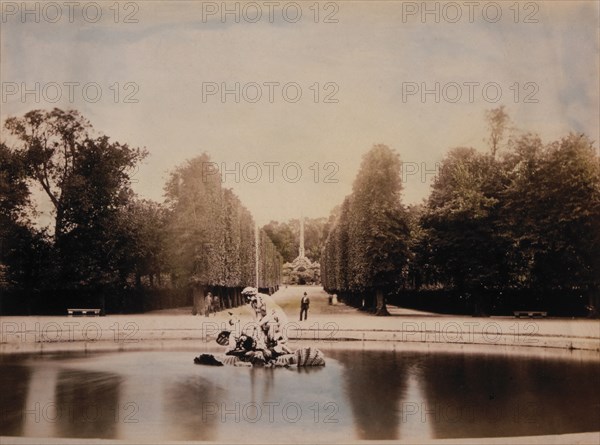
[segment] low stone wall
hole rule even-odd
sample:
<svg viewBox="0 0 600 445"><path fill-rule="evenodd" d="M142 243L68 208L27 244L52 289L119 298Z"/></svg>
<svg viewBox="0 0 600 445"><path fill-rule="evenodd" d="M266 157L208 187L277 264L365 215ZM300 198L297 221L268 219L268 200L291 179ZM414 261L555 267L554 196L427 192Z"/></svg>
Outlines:
<svg viewBox="0 0 600 445"><path fill-rule="evenodd" d="M416 346L444 345L523 348L546 348L589 351L600 354L600 324L594 320L535 319L450 317L377 317L365 315L333 316L320 315L303 322L288 322L283 328L290 342L316 343L325 345L342 342L355 342L412 344ZM113 350L150 347L163 342L184 341L200 346L214 345L214 340L220 331L228 329L228 315L222 312L215 316L207 317L187 315L120 315L100 317L3 317L0 321L0 353L64 350ZM255 325L247 318L241 318L242 326L251 330Z"/></svg>

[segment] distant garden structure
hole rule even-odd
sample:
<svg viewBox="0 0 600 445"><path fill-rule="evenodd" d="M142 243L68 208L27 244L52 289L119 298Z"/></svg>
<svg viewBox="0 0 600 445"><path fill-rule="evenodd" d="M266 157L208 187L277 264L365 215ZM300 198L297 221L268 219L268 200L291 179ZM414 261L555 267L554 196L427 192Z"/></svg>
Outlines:
<svg viewBox="0 0 600 445"><path fill-rule="evenodd" d="M301 285L308 284L320 284L321 280L320 271L320 263L311 261L305 254L304 239L304 218L300 218L300 236L299 255L291 262L286 262L283 266L283 284L297 284Z"/></svg>

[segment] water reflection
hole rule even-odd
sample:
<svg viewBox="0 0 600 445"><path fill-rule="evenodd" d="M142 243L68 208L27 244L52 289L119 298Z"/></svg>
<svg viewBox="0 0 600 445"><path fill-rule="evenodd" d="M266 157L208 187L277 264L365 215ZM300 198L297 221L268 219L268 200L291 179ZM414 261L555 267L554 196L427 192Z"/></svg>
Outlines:
<svg viewBox="0 0 600 445"><path fill-rule="evenodd" d="M218 432L219 420L217 416L207 414L207 412L203 412L202 407L207 407L212 401L223 399L224 391L209 381L199 377L188 377L176 382L172 382L164 388L164 400L167 407L166 414L167 415L165 436L173 440L191 441L195 440L214 441L218 440Z"/></svg>
<svg viewBox="0 0 600 445"><path fill-rule="evenodd" d="M367 439L385 439L487 437L519 436L598 431L600 427L600 386L598 382L600 367L598 361L584 362L507 356L379 351L333 351L327 352L344 364L348 398L353 407L358 438ZM393 410L395 401L399 409Z"/></svg>
<svg viewBox="0 0 600 445"><path fill-rule="evenodd" d="M24 435L24 413L26 409L26 400L28 392L31 371L28 367L17 364L9 364L5 365L0 365L2 370L0 381L0 415L0 435L4 435L19 436Z"/></svg>
<svg viewBox="0 0 600 445"><path fill-rule="evenodd" d="M121 421L122 414L119 397L121 379L118 375L110 373L61 370L58 374L56 380L56 387L54 399L56 404L56 436L61 437L102 438L117 438L117 426Z"/></svg>
<svg viewBox="0 0 600 445"><path fill-rule="evenodd" d="M57 418L57 413L55 396L56 394L56 379L57 369L53 367L46 368L37 366L31 369L30 379L26 401L24 410L20 413L23 417L23 422L24 436L40 437L55 436L55 426Z"/></svg>
<svg viewBox="0 0 600 445"><path fill-rule="evenodd" d="M358 440L481 437L572 433L599 430L600 388L597 384L599 361L583 362L521 357L349 349L337 348L323 349L328 359L326 368L278 369L197 366L192 364L193 353L182 351L133 352L104 354L41 356L20 356L1 360L0 435L42 437L46 436L160 441L175 440L236 442L313 442Z"/></svg>
<svg viewBox="0 0 600 445"><path fill-rule="evenodd" d="M345 383L345 393L350 403L355 421L356 436L360 439L367 439L378 440L398 438L399 412L397 408L398 399L402 397L406 389L407 370L409 366L409 361L400 359L396 352L374 351L368 354L355 351L341 351L333 354L335 358L345 364L343 371L343 376Z"/></svg>
<svg viewBox="0 0 600 445"><path fill-rule="evenodd" d="M216 440L229 443L242 441L259 442L314 442L326 440L344 440L350 427L351 415L345 407L340 411L336 404L343 396L343 390L338 379L340 368L332 360L330 368L315 368L310 370L258 368L222 368L198 367L196 376L192 378L174 378L169 388L168 408L179 429L183 423L178 419L182 416L184 424L191 426L185 434L178 432L168 436L175 439Z"/></svg>
<svg viewBox="0 0 600 445"><path fill-rule="evenodd" d="M400 426L399 430L401 439L416 439L424 437L430 438L435 436L433 435L431 423L426 421L420 411L424 411L421 400L425 400L425 395L423 391L421 367L418 361L411 365L407 373L407 381L406 390L401 400L399 400L398 408L400 413Z"/></svg>
<svg viewBox="0 0 600 445"><path fill-rule="evenodd" d="M529 435L541 430L546 434L559 434L569 432L597 431L600 427L600 421L596 415L600 410L600 388L598 384L598 362L584 365L552 360L525 360L521 358L486 356L482 357L456 356L452 361L452 366L448 366L449 360L447 356L432 355L428 360L429 364L424 370L422 384L425 390L425 402L431 413L427 419L433 426L435 437L484 437Z"/></svg>

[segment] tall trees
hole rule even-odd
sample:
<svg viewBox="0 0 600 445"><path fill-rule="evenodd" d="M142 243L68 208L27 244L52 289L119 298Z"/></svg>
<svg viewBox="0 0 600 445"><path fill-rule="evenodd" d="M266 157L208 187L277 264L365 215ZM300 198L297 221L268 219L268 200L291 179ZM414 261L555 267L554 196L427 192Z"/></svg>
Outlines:
<svg viewBox="0 0 600 445"><path fill-rule="evenodd" d="M218 241L219 222L214 203L220 193L220 179L214 175L203 175L203 166L210 161L208 155L204 154L175 169L171 174L165 186L166 205L169 211L168 238L168 243L170 247L169 256L172 272L175 278L192 279L204 285L218 283L218 270L211 259L214 241Z"/></svg>
<svg viewBox="0 0 600 445"><path fill-rule="evenodd" d="M12 146L0 142L0 286L12 286L21 283L35 283L42 288L87 288L92 293L107 286L121 290L133 286L161 284L165 274L171 274L170 284L186 286L190 283L220 288L228 305L233 304L234 290L242 286L277 287L281 277L281 256L266 233L261 230L258 245L255 236L255 225L251 215L231 190L222 188L220 175L207 172L214 165L206 154L191 160L173 171L165 187L166 203L162 204L136 198L130 186L130 175L136 165L147 155L147 151L112 141L107 136L95 136L91 124L76 111L50 110L34 110L20 117L9 117L4 124ZM28 195L33 186L38 186L52 204L54 220L52 239L34 228L27 217L36 213ZM258 276L256 270L257 254L260 264ZM48 280L40 280L42 269Z"/></svg>
<svg viewBox="0 0 600 445"><path fill-rule="evenodd" d="M529 136L518 139L504 165L508 173L509 182L504 193L504 221L507 234L514 242L513 256L515 260L514 280L518 285L545 289L552 288L600 288L600 266L598 255L600 248L600 162L592 143L586 136L571 134L544 147L538 138Z"/></svg>
<svg viewBox="0 0 600 445"><path fill-rule="evenodd" d="M54 243L52 265L57 268L55 279L74 285L113 282L118 274L114 259L120 256L115 252L119 247L116 235L120 213L132 199L129 174L138 162L146 155L146 151L115 142L111 142L107 136L93 137L90 123L77 112L55 109L51 111L34 110L21 117L11 117L6 120L5 126L15 142L15 146L10 150L14 157L19 159L28 179L38 184L52 203L54 212Z"/></svg>
<svg viewBox="0 0 600 445"><path fill-rule="evenodd" d="M541 301L549 295L568 295L575 290L580 295L590 294L590 304L600 306L600 174L600 161L595 145L584 135L571 134L557 141L545 144L535 135L511 136L504 145L510 120L504 107L486 112L490 133L490 153L483 153L471 148L460 147L449 150L435 179L430 196L424 204L405 209L400 202L401 187L395 174L399 160L386 146L376 146L365 156L351 194L331 217L329 234L322 255L323 282L326 290L340 294L350 305L376 306L378 313L385 313L381 300L386 291L401 291L405 287L417 289L424 285L429 288L442 289L467 298L476 314L487 314L494 302L501 302L506 294L526 296ZM562 303L552 302L558 312Z"/></svg>
<svg viewBox="0 0 600 445"><path fill-rule="evenodd" d="M505 134L509 128L510 120L509 116L505 110L505 106L500 106L500 107L486 111L485 115L488 126L489 134L488 142L490 147L490 151L492 158L495 158Z"/></svg>
<svg viewBox="0 0 600 445"><path fill-rule="evenodd" d="M18 155L9 149L5 142L0 142L0 214L3 219L9 219L13 221L22 220L26 216L30 193L27 183L27 179L24 164Z"/></svg>
<svg viewBox="0 0 600 445"><path fill-rule="evenodd" d="M572 134L546 145L535 135L507 138L509 117L502 106L487 113L490 153L462 147L451 149L443 161L426 203L405 208L401 200L400 157L386 145L376 145L365 155L349 196L328 217L305 220L305 252L314 260L320 259L323 283L328 291L338 293L347 303L386 314L385 296L408 287L425 285L472 295L481 304L481 296L508 290L533 290L543 296L546 290L598 294L600 281L600 163L595 145L585 136ZM77 111L48 110L37 110L6 120L9 139L0 143L0 287L35 283L38 287L122 287L159 282L169 273L175 286L191 284L222 290L228 301L243 286L275 287L280 283L282 260L293 261L298 252L299 221L272 222L257 233L252 216L232 191L225 188L207 153L176 167L165 184L165 204L137 199L130 187L130 173L147 152L94 134L91 126ZM36 214L29 195L34 185L42 190L54 207L54 231L37 230L29 219Z"/></svg>
<svg viewBox="0 0 600 445"><path fill-rule="evenodd" d="M409 229L406 211L401 202L402 181L400 176L401 166L399 155L385 145L375 145L363 158L360 170L354 182L352 195L343 204L338 221L330 234L325 247L326 268L326 285L330 291L347 292L360 295L366 306L373 307L377 315L387 315L385 296L398 287L402 279L402 271L408 263L409 255ZM347 268L346 274L342 270Z"/></svg>
<svg viewBox="0 0 600 445"><path fill-rule="evenodd" d="M571 135L545 145L538 136L526 135L510 140L507 150L498 158L462 148L452 150L443 162L421 220L424 236L419 244L418 268L428 265L435 272L426 276L429 283L471 294L481 304L481 296L493 289L498 296L506 289L528 290L541 298L550 290L576 290L597 292L600 285L600 271L597 253L600 249L600 166L598 156L590 140L582 135Z"/></svg>
<svg viewBox="0 0 600 445"><path fill-rule="evenodd" d="M340 297L344 299L349 303L352 299L350 295L349 276L349 269L348 265L349 257L348 251L349 245L349 228L351 201L351 197L347 196L344 200L341 206L337 206L339 210L331 213L337 213L331 223L331 228L323 250L321 267L323 284L326 290L341 293Z"/></svg>
<svg viewBox="0 0 600 445"><path fill-rule="evenodd" d="M165 187L166 201L168 208L167 234L169 250L168 254L172 272L177 282L184 283L191 282L201 287L220 286L230 288L252 285L263 287L274 287L280 283L282 260L281 256L265 231L260 230L258 247L259 263L258 283L256 283L256 255L255 224L250 213L244 208L236 195L231 190L222 188L220 175L213 173L206 175L206 166L213 165L207 153L188 161L172 172Z"/></svg>
<svg viewBox="0 0 600 445"><path fill-rule="evenodd" d="M474 296L477 304L476 312L485 311L484 296L487 289L496 289L507 283L507 239L503 235L500 221L498 217L503 181L503 177L493 156L478 153L473 148L458 148L452 150L442 163L440 171L434 182L431 194L428 200L421 218L421 225L424 231L419 252L427 257L425 261L421 258L418 264L422 267L426 265L431 268L428 278L440 284L445 288L456 289L467 296Z"/></svg>
<svg viewBox="0 0 600 445"><path fill-rule="evenodd" d="M349 260L351 279L349 285L359 291L374 292L376 299L376 314L386 315L385 295L399 286L401 276L399 272L406 266L409 257L408 244L409 232L406 211L401 202L402 181L400 176L401 164L398 154L385 145L375 145L364 157L360 169L353 186L353 195L349 228Z"/></svg>
<svg viewBox="0 0 600 445"><path fill-rule="evenodd" d="M242 209L242 204L238 197L228 188L223 191L223 235L222 239L223 259L223 269L224 285L228 287L234 287L241 286L242 280L242 269L243 265L241 252L242 246L242 219L241 215Z"/></svg>
<svg viewBox="0 0 600 445"><path fill-rule="evenodd" d="M319 261L322 249L328 235L327 218L322 217L320 218L305 218L305 251L307 257L314 261Z"/></svg>
<svg viewBox="0 0 600 445"><path fill-rule="evenodd" d="M115 261L121 276L127 276L132 272L135 276L135 285L142 286L142 278L146 277L149 286L161 285L163 274L169 272L169 266L166 255L167 247L164 237L166 229L167 217L165 208L160 204L149 200L141 199L136 199L131 201L120 215L117 222L118 228L115 232L115 241L119 240L121 247L114 249Z"/></svg>
<svg viewBox="0 0 600 445"><path fill-rule="evenodd" d="M129 231L124 231L120 219L133 199L128 171L143 157L142 152L116 142L110 142L108 138L103 136L96 139L87 139L77 146L76 153L72 160L72 171L62 179L58 201L62 214L56 244L62 268L61 274L67 282L91 284L95 282L103 284L112 283L118 276L120 282L124 282L127 275L135 267L119 261L130 247Z"/></svg>
<svg viewBox="0 0 600 445"><path fill-rule="evenodd" d="M496 286L502 278L505 250L503 239L499 231L497 216L502 179L498 177L495 161L491 156L477 153L474 149L459 148L451 151L443 162L439 174L436 178L422 218L422 225L428 236L427 242L431 247L429 262L438 270L438 279L446 284L471 293L479 289Z"/></svg>
<svg viewBox="0 0 600 445"><path fill-rule="evenodd" d="M19 146L16 150L22 159L31 177L39 184L46 194L54 207L55 215L54 233L57 240L63 232L65 205L62 198L62 187L69 183L69 179L73 172L79 144L83 143L87 137L90 124L76 111L65 112L57 108L52 111L34 110L27 113L22 117L11 117L6 120L5 125L6 129L17 139Z"/></svg>
<svg viewBox="0 0 600 445"><path fill-rule="evenodd" d="M299 232L297 220L292 220L287 222L282 222L272 221L263 227L263 228L276 246L286 262L291 262L298 256L299 242L298 237Z"/></svg>
<svg viewBox="0 0 600 445"><path fill-rule="evenodd" d="M47 263L48 247L45 232L35 230L29 219L30 213L30 195L25 167L20 156L9 148L5 143L0 142L0 289L4 287L30 285L39 280L42 273L42 263Z"/></svg>

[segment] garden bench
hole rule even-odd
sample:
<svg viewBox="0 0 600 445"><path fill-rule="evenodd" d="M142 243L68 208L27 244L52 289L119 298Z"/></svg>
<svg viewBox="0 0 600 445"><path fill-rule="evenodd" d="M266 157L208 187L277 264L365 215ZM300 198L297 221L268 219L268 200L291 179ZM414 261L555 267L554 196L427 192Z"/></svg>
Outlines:
<svg viewBox="0 0 600 445"><path fill-rule="evenodd" d="M68 308L67 310L68 316L79 315L88 316L86 315L99 316L101 312L101 309L97 308Z"/></svg>
<svg viewBox="0 0 600 445"><path fill-rule="evenodd" d="M523 310L521 311L513 311L515 317L519 318L522 316L528 316L529 318L540 317L546 317L548 312L544 311L533 311Z"/></svg>

